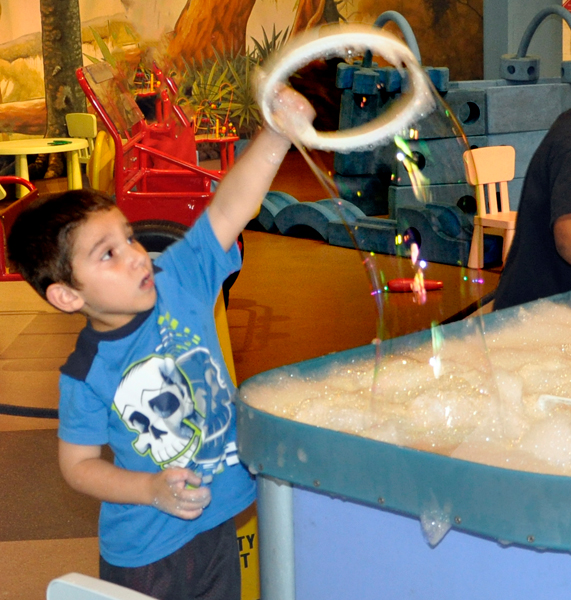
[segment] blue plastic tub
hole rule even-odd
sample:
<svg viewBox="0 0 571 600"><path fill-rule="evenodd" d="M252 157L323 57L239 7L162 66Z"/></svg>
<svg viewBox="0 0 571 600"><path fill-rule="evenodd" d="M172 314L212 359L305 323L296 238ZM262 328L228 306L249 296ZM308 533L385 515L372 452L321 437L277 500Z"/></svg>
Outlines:
<svg viewBox="0 0 571 600"><path fill-rule="evenodd" d="M343 514L356 511L370 517L372 523L381 520L397 531L429 511L436 506L450 514L453 530L434 550L422 538L420 525L416 522L418 534L405 554L410 556L439 551L455 538L454 561L473 555L468 549L478 536L478 555L489 549L490 563L499 566L500 558L491 558L498 550L503 557L511 556L509 568L519 572L520 584L531 576L539 587L532 597L566 598L571 588L571 557L561 553L571 551L571 478L503 469L393 445L277 417L253 408L238 399L239 450L242 460L263 479L274 478L292 485L294 504L290 517L298 524L291 524L295 533L296 598L317 598L309 593L311 582L324 568L331 574L326 579L328 585L340 578L333 586L340 594L318 596L325 598L346 598L348 572L332 565L331 528L321 529L315 524L321 519L342 531ZM373 357L375 348L368 346L277 369L259 375L244 383L242 390L250 383L262 384L278 375L300 374L305 377L323 373L334 364ZM472 596L472 590L445 587L450 575L439 574L432 568L433 577L439 581L435 595L406 595L400 587L391 598L449 598L495 597L491 595ZM430 330L388 341L386 352L420 345L430 339ZM484 316L486 331L516 317L518 309L510 309ZM361 549L360 565L370 564L372 556L380 556L380 548L371 549L367 544L358 544L352 550L352 558ZM537 581L537 573L529 574L529 558L540 555L545 581ZM462 335L462 322L443 326L443 333L448 336ZM298 546L307 533L319 529L319 533L308 548ZM306 571L309 585L305 593L300 592L299 575ZM391 571L400 582L410 564L403 554L403 572ZM553 573L545 564L545 555L556 561ZM571 294L555 297L555 301L571 302ZM308 505L313 505L316 511L314 520L308 516ZM377 584L371 583L371 598L386 597L373 594ZM488 583L491 590L498 582L493 575ZM260 511L270 510L262 497ZM367 535L361 523L356 535ZM506 544L518 545L506 555ZM529 580L525 589L531 590L535 584ZM450 569L450 555L446 556L446 569ZM261 561L268 560L262 546ZM369 597L362 591L355 598ZM561 560L567 569L561 572ZM566 593L559 597L558 588ZM308 526L299 529L301 522ZM459 564L458 569L470 566ZM345 540L337 540L346 547Z"/></svg>

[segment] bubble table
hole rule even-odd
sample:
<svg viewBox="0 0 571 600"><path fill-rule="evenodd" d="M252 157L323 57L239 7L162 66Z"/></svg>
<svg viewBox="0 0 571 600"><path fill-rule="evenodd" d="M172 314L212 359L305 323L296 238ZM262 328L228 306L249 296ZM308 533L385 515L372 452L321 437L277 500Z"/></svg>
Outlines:
<svg viewBox="0 0 571 600"><path fill-rule="evenodd" d="M239 452L241 459L258 477L258 513L262 595L265 600L344 600L348 598L398 600L421 598L425 600L480 600L484 598L556 600L567 598L571 583L571 477L523 472L475 463L377 441L293 421L258 410L246 403L248 381L241 385L237 403ZM268 371L248 380L257 385L277 378L318 376L337 362L344 363L374 356L374 347L367 346ZM427 545L418 520L435 506L446 513L453 528L435 548ZM389 340L388 352L417 346L430 340L429 330ZM487 330L517 317L519 307L483 316ZM442 330L453 336L463 330L462 322L442 326ZM552 299L570 304L571 292Z"/></svg>
<svg viewBox="0 0 571 600"><path fill-rule="evenodd" d="M27 157L29 155L59 153L66 153L68 189L78 189L82 187L82 179L79 158L79 150L89 147L87 140L82 138L29 138L0 142L0 155L15 157L15 175L29 181L29 175ZM26 190L18 190L19 198Z"/></svg>

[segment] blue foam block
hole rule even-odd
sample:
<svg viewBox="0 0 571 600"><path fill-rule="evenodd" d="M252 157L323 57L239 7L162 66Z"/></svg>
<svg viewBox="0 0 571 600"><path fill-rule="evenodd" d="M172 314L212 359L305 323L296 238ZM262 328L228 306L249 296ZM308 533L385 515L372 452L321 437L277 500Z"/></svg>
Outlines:
<svg viewBox="0 0 571 600"><path fill-rule="evenodd" d="M332 221L328 224L328 242L332 245L350 248L356 247L363 251L395 255L396 221L371 217L357 218L353 223L349 224L350 233L346 224L340 220Z"/></svg>
<svg viewBox="0 0 571 600"><path fill-rule="evenodd" d="M284 207L300 203L297 199L290 195L284 192L278 192L272 191L267 193L262 204L258 216L254 219L267 231L277 231L277 228L275 224L275 217Z"/></svg>
<svg viewBox="0 0 571 600"><path fill-rule="evenodd" d="M332 221L343 220L350 222L365 214L352 204L342 199L327 199L316 202L303 202L286 206L275 216L275 224L280 233L286 235L300 228L310 228L319 234L324 240L328 240L328 223Z"/></svg>
<svg viewBox="0 0 571 600"><path fill-rule="evenodd" d="M338 189L339 196L353 204L363 211L365 215L371 216L376 215L386 215L388 211L387 188L387 183L382 180L378 175L366 176L346 176L335 174L334 179Z"/></svg>

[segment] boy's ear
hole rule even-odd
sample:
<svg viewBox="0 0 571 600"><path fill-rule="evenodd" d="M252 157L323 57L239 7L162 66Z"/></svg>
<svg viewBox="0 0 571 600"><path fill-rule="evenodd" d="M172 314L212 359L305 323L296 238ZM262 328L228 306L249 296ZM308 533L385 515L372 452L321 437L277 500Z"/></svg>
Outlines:
<svg viewBox="0 0 571 600"><path fill-rule="evenodd" d="M85 302L79 293L74 289L65 284L59 283L54 283L49 285L46 291L46 298L51 305L60 310L67 313L72 313L77 312L83 308Z"/></svg>

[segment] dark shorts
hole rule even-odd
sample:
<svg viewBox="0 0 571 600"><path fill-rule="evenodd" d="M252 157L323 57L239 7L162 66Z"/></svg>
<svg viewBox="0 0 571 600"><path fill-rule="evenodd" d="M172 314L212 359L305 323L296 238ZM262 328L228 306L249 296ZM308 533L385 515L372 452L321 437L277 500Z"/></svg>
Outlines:
<svg viewBox="0 0 571 600"><path fill-rule="evenodd" d="M100 578L107 581L141 592L159 600L240 600L241 592L240 563L234 519L230 519L216 528L200 534L173 554L148 565L140 567L118 567L110 564L100 556Z"/></svg>

